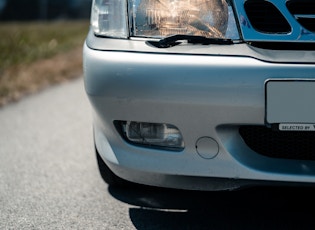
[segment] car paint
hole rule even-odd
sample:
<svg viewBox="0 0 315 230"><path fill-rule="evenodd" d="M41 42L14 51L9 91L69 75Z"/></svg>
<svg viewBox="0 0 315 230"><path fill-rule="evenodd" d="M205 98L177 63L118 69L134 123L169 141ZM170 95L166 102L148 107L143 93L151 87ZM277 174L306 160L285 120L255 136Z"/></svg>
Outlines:
<svg viewBox="0 0 315 230"><path fill-rule="evenodd" d="M191 189L212 190L234 189L244 185L253 184L266 181L271 182L294 182L315 183L315 162L269 158L258 154L247 147L238 133L238 127L242 125L265 125L265 82L271 79L308 79L315 80L315 63L298 63L261 60L252 55L237 54L199 53L195 50L203 50L205 46L188 44L169 50L153 52L136 50L125 52L123 48L99 50L87 43L84 47L84 71L85 88L91 103L94 116L94 126L95 144L101 156L115 174L129 181L157 186ZM143 122L168 123L178 127L185 141L185 150L178 152L136 146L126 142L115 126L113 121L128 120ZM201 138L212 138L218 145L218 153L212 159L206 159L198 154L196 143ZM315 52L286 52L286 60L296 59L295 54L308 53L311 57ZM181 49L194 50L190 53L175 52ZM143 39L139 43L146 44ZM217 46L211 46L215 51Z"/></svg>

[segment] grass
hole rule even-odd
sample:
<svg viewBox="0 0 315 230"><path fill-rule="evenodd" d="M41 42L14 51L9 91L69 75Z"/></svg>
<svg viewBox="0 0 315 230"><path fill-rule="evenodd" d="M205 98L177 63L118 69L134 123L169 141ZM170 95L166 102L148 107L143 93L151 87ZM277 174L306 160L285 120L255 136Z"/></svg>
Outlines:
<svg viewBox="0 0 315 230"><path fill-rule="evenodd" d="M89 28L89 21L58 21L56 22L40 22L16 23L12 22L8 23L0 23L0 51L0 106L19 99L23 96L41 89L50 85L80 76L82 73L82 47Z"/></svg>

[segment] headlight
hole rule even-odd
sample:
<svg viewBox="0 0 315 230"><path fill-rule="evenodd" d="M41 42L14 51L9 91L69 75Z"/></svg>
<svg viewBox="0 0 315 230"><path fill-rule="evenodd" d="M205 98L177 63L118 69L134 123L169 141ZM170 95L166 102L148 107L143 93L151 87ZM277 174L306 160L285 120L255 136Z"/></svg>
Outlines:
<svg viewBox="0 0 315 230"><path fill-rule="evenodd" d="M239 39L239 35L236 24L232 7L229 3L229 0L94 0L92 8L91 23L96 35L124 38L132 36L138 37L161 38L174 35L191 35L202 36L210 38L218 38Z"/></svg>
<svg viewBox="0 0 315 230"><path fill-rule="evenodd" d="M133 32L133 35L137 36L154 37L164 37L174 35L193 35L202 36L210 38L223 38L238 39L238 34L232 8L225 0L143 0L137 5L138 0L133 0L133 11L132 20L135 24Z"/></svg>

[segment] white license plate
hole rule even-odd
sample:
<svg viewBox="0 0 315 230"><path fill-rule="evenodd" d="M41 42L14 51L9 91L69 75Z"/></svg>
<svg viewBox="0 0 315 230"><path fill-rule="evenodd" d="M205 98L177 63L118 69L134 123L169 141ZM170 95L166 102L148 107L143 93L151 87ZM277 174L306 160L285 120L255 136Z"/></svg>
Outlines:
<svg viewBox="0 0 315 230"><path fill-rule="evenodd" d="M279 127L280 130L292 131L299 131L294 129L300 129L300 131L314 131L315 119L315 80L270 80L265 83L266 103L265 105L266 111L265 119L267 124L280 124Z"/></svg>

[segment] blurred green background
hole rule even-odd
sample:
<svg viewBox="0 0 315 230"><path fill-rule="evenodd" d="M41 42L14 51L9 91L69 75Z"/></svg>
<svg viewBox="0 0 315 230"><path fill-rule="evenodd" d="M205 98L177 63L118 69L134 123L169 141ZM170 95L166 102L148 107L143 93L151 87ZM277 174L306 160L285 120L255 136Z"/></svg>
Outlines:
<svg viewBox="0 0 315 230"><path fill-rule="evenodd" d="M19 99L25 95L42 89L50 85L58 83L82 76L82 49L89 27L89 20L92 0L0 0L0 92L0 106Z"/></svg>

